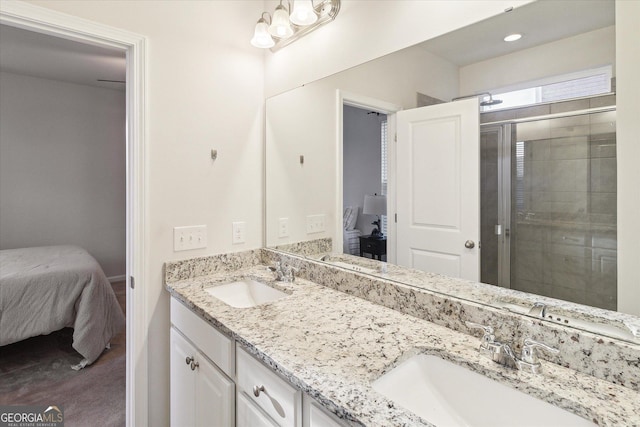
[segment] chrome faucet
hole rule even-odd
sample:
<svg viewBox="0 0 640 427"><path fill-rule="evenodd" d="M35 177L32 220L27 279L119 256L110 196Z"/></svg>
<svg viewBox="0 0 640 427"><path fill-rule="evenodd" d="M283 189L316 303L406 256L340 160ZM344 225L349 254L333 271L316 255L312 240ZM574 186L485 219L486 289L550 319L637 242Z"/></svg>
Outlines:
<svg viewBox="0 0 640 427"><path fill-rule="evenodd" d="M558 354L559 350L542 343L527 338L524 342L520 359L516 357L514 352L510 345L496 340L493 327L466 321L466 325L471 328L483 329L484 333L479 348L479 353L483 356L488 358L501 365L514 369L538 373L541 365L536 354L536 348L541 348L553 354Z"/></svg>
<svg viewBox="0 0 640 427"><path fill-rule="evenodd" d="M488 358L501 365L516 368L516 359L512 349L509 345L496 340L493 327L467 321L466 325L471 328L482 329L484 332L479 349L479 353L483 356Z"/></svg>
<svg viewBox="0 0 640 427"><path fill-rule="evenodd" d="M546 316L546 306L544 303L540 302L536 302L529 311L528 314L536 317L543 318Z"/></svg>
<svg viewBox="0 0 640 427"><path fill-rule="evenodd" d="M298 269L294 267L281 262L277 262L272 266L268 267L273 273L274 271L276 281L291 282L295 281L295 275L298 271Z"/></svg>

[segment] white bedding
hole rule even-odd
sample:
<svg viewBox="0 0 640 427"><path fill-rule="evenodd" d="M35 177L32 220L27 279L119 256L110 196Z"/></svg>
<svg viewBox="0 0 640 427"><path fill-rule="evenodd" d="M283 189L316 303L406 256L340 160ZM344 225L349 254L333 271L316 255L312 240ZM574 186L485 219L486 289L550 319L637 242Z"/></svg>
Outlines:
<svg viewBox="0 0 640 427"><path fill-rule="evenodd" d="M74 328L73 339L73 348L84 357L87 365L98 358L110 341L125 325L125 319L111 286L97 261L84 249L73 246L50 246L4 250L0 251L0 347L31 337L50 333L68 326Z"/></svg>

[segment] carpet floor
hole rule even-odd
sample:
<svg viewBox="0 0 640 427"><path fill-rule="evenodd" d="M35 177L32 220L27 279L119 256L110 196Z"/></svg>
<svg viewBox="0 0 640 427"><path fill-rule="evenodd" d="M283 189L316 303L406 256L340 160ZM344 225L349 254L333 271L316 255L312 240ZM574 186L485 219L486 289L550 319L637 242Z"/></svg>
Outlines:
<svg viewBox="0 0 640 427"><path fill-rule="evenodd" d="M69 327L50 334L32 338L0 348L0 405L56 405L64 409L65 427L106 426L115 427L126 426L126 337L124 329L111 342L111 348L105 351L97 361L79 371L72 370L70 366L81 362L82 356L71 347L73 330ZM124 313L126 309L126 282L113 283L114 290Z"/></svg>

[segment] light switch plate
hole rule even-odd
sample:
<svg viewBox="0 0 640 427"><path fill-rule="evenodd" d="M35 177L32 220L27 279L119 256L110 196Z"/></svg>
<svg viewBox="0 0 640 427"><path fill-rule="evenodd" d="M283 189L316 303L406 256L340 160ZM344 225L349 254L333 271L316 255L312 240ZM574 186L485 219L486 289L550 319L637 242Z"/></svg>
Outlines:
<svg viewBox="0 0 640 427"><path fill-rule="evenodd" d="M198 249L207 247L207 229L206 225L198 225L196 226L192 226L174 227L174 251L180 251Z"/></svg>
<svg viewBox="0 0 640 427"><path fill-rule="evenodd" d="M289 237L289 229L288 218L281 218L279 219L278 230L278 237L280 238L284 238Z"/></svg>
<svg viewBox="0 0 640 427"><path fill-rule="evenodd" d="M245 243L246 239L246 222L232 222L232 244L238 244Z"/></svg>
<svg viewBox="0 0 640 427"><path fill-rule="evenodd" d="M325 214L318 214L316 215L308 215L306 218L306 228L307 234L311 234L323 232L325 231Z"/></svg>

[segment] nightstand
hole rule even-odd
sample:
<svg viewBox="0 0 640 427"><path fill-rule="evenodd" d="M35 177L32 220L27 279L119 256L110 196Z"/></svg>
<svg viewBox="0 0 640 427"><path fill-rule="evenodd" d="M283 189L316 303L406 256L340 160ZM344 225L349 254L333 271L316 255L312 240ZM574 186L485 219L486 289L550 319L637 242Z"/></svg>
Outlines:
<svg viewBox="0 0 640 427"><path fill-rule="evenodd" d="M374 260L377 256L380 261L381 257L386 254L386 237L380 238L373 237L369 235L369 236L359 236L360 244L360 256L363 257L365 252L371 254Z"/></svg>

